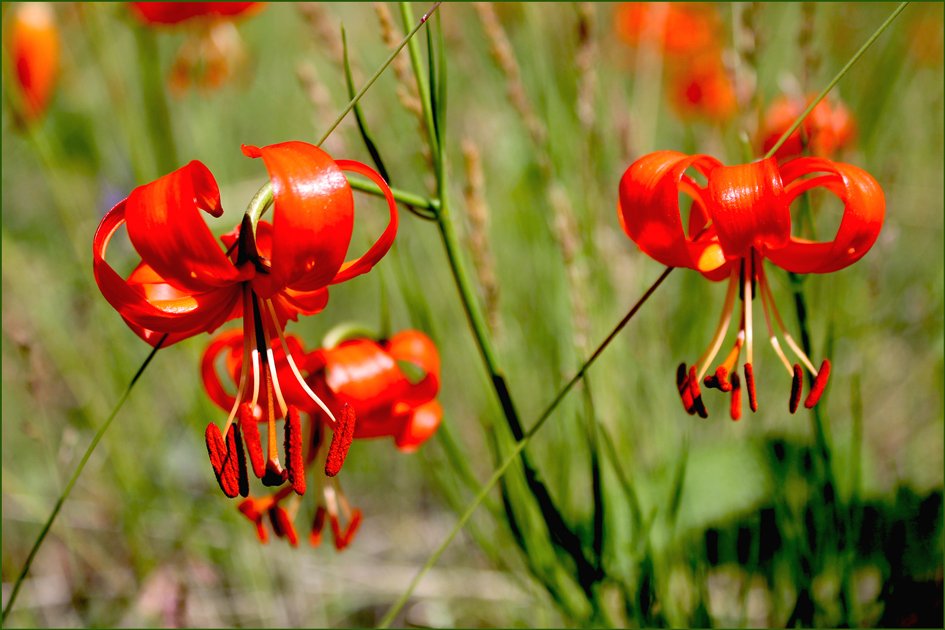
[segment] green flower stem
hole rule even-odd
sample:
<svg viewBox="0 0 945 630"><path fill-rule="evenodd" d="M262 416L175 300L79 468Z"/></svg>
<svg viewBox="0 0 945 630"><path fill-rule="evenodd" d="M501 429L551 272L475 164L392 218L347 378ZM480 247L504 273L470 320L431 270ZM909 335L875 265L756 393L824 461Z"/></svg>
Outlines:
<svg viewBox="0 0 945 630"><path fill-rule="evenodd" d="M23 582L43 542L48 534L53 523L72 490L93 452L130 394L132 389L165 341L166 335L158 341L130 381L124 392L113 408L110 414L96 433L62 492L28 555L23 567L15 582L0 621L5 621L15 602Z"/></svg>
<svg viewBox="0 0 945 630"><path fill-rule="evenodd" d="M437 212L440 206L438 200L430 199L414 193L391 187L391 191L395 200L401 203L418 208L429 210ZM374 183L370 181L355 177L348 177L349 184L352 188L375 196L384 197L383 191Z"/></svg>
<svg viewBox="0 0 945 630"><path fill-rule="evenodd" d="M513 447L511 451L482 487L443 542L433 553L411 582L406 590L395 603L378 624L378 628L387 628L402 609L423 577L436 563L488 494L523 451L531 439L551 416L560 403L570 391L584 376L590 367L675 268L667 267L588 358L549 404L533 425Z"/></svg>
<svg viewBox="0 0 945 630"><path fill-rule="evenodd" d="M425 125L433 158L434 163L438 162L441 148L438 143L432 111L433 111L429 84L423 77L428 76L422 71L421 57L418 43L411 39L408 48L412 69L416 78L416 82L424 116ZM399 5L404 28L408 27L414 21L410 2L400 2ZM432 59L427 61L432 64Z"/></svg>
<svg viewBox="0 0 945 630"><path fill-rule="evenodd" d="M861 57L866 51L891 24L895 19L905 8L910 2L902 2L878 28L819 94L807 107L789 128L783 133L779 139L764 156L765 159L772 157L790 136L797 130L804 120L816 106L836 85Z"/></svg>
<svg viewBox="0 0 945 630"><path fill-rule="evenodd" d="M431 7L421 18L395 49L390 54L384 62L352 98L316 143L319 147L332 133L368 90L387 68L406 45L413 40L413 37L440 6L441 2L436 2ZM271 183L267 181L256 193L247 210L255 225L273 199ZM413 202L423 200L419 196L409 195ZM432 202L428 201L427 207L432 208ZM374 189L361 189L373 193ZM403 201L412 205L417 205L409 201Z"/></svg>
<svg viewBox="0 0 945 630"><path fill-rule="evenodd" d="M162 174L169 173L178 167L177 154L162 72L159 63L158 47L154 32L141 26L135 26L134 31L136 41L142 99L144 106L144 113L157 171Z"/></svg>

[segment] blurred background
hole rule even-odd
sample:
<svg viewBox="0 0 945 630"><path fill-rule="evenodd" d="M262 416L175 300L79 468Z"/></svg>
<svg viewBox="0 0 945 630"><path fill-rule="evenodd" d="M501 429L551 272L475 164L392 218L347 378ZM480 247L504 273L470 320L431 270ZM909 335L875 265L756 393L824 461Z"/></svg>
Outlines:
<svg viewBox="0 0 945 630"><path fill-rule="evenodd" d="M707 396L708 420L684 414L673 381L677 363L694 361L711 337L726 290L689 270L672 274L534 437L526 451L565 519L604 573L590 596L577 584L572 560L551 542L540 513L521 504L516 528L495 489L416 590L394 625L484 627L613 626L939 626L942 620L943 360L943 15L941 4L914 4L905 10L830 95L845 105L857 131L832 154L871 173L886 191L887 221L874 248L854 267L801 280L814 359L830 356L834 370L817 421L811 412L786 413L787 380L768 346L756 350L761 409L732 423L724 397ZM698 40L702 23L679 22L668 4L641 27L638 8L614 4L446 4L438 9L447 83L446 150L453 223L509 387L527 428L664 268L640 252L621 230L615 211L619 178L635 158L658 149L708 153L731 165L760 156L765 112L783 94L800 98L818 92L897 6L889 3L704 4L696 13L714 38L706 70L672 39ZM319 139L347 103L340 29L345 28L355 87L363 85L406 33L398 4L276 4L230 19L165 26L145 23L124 3L59 3L47 6L59 35L58 72L47 103L27 116L13 83L10 34L21 3L3 3L4 71L2 202L2 570L4 606L38 532L88 444L149 351L97 291L91 272L91 238L104 213L130 191L194 159L206 163L220 184L225 214L210 225L217 234L231 229L266 176L262 164L241 156L240 145ZM273 539L266 546L215 483L202 436L206 423L224 417L203 393L198 363L209 337L196 337L158 352L93 456L38 554L6 623L13 627L118 626L374 626L445 537L509 446L502 413L465 318L436 224L403 211L395 248L371 273L333 289L325 312L288 326L312 347L339 322L424 330L437 344L442 360L443 426L416 454L400 454L389 439L355 441L340 479L349 499L366 517L352 545L343 552ZM405 50L359 103L394 186L430 198L437 193L413 75ZM322 144L333 157L372 162L352 114ZM358 193L353 251L362 250L384 226L384 202ZM798 337L791 277L769 265L774 292L789 329ZM836 229L842 207L825 196L815 199L818 230ZM127 273L139 259L122 233L108 254L114 267ZM528 495L514 473L506 496ZM416 36L425 59L426 27Z"/></svg>

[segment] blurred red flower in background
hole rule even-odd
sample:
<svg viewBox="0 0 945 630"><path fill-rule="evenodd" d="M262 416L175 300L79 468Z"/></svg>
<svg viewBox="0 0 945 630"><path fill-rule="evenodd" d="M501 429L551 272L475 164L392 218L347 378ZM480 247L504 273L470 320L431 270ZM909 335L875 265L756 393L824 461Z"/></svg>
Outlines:
<svg viewBox="0 0 945 630"><path fill-rule="evenodd" d="M740 355L744 351L745 383L752 412L757 410L753 366L752 295L760 295L770 342L793 380L788 409L793 413L799 404L803 384L801 364L791 364L781 347L779 333L814 379L804 406L813 408L824 390L831 366L826 359L818 370L791 337L777 309L764 268L765 259L793 273L832 273L857 261L872 247L882 226L885 209L884 195L878 183L866 172L854 166L819 158L798 158L779 166L774 158L728 167L707 155L686 155L673 151L659 151L639 158L622 176L619 191L618 214L624 230L646 255L668 266L695 269L711 280L730 280L722 315L709 347L690 369L680 364L676 381L686 412L707 417L699 386L700 379L705 386L732 393L730 414L734 420L741 416L740 381L737 371ZM790 204L805 192L821 186L838 196L845 206L837 234L830 241L814 242L792 235ZM706 375L723 342L731 320L737 294L742 297L741 321L733 349L712 375ZM692 198L687 227L683 226L680 204L680 193Z"/></svg>
<svg viewBox="0 0 945 630"><path fill-rule="evenodd" d="M131 12L140 22L150 27L188 27L193 34L184 42L177 54L169 76L169 85L173 92L180 94L194 84L203 89L216 89L232 78L244 65L246 57L241 39L233 24L234 19L250 16L263 8L266 3L256 2L130 2Z"/></svg>
<svg viewBox="0 0 945 630"><path fill-rule="evenodd" d="M684 117L700 117L715 121L726 121L737 112L737 100L732 80L724 66L719 52L705 54L679 66L671 72L670 88L671 92L671 102L677 112Z"/></svg>
<svg viewBox="0 0 945 630"><path fill-rule="evenodd" d="M821 157L831 157L837 152L850 144L856 136L855 123L849 111L840 100L829 101L825 99L817 104L801 125L782 145L774 155L780 160L803 155L805 147L814 155ZM766 152L773 147L815 97L811 96L806 101L799 97L780 96L769 108L766 113L761 134L762 142L762 150Z"/></svg>
<svg viewBox="0 0 945 630"><path fill-rule="evenodd" d="M29 2L20 4L13 9L9 37L9 50L21 99L21 109L18 113L28 122L39 119L46 110L54 90L59 69L60 39L52 4Z"/></svg>

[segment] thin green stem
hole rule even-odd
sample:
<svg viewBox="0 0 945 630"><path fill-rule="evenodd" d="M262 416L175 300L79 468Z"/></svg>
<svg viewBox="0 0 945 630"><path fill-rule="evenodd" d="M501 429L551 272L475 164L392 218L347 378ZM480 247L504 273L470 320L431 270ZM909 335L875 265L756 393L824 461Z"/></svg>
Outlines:
<svg viewBox="0 0 945 630"><path fill-rule="evenodd" d="M401 203L434 212L438 212L440 204L438 200L429 198L393 187L389 188L393 194L394 199ZM373 182L355 177L348 177L349 185L354 189L379 197L383 197L385 193Z"/></svg>
<svg viewBox="0 0 945 630"><path fill-rule="evenodd" d="M421 18L407 35L402 39L400 43L391 53L384 62L352 98L316 143L318 147L324 142L350 112L406 45L412 41L413 37L440 6L441 2L436 2L431 7ZM258 201L264 212L273 198L271 182L267 181L259 190L254 197L254 202Z"/></svg>
<svg viewBox="0 0 945 630"><path fill-rule="evenodd" d="M905 8L910 2L902 2L878 28L819 94L807 107L764 156L765 159L772 157L784 143L799 127L816 106L836 85L875 41L891 24L894 20Z"/></svg>
<svg viewBox="0 0 945 630"><path fill-rule="evenodd" d="M423 79L427 75L423 72L422 67L419 43L411 39L408 46L408 51L417 86L419 98L421 102L426 130L434 162L436 163L441 149L439 145L432 113L432 104L429 83ZM399 5L404 28L408 27L412 23L413 17L410 2L401 2ZM433 12L428 12L424 19L429 16Z"/></svg>
<svg viewBox="0 0 945 630"><path fill-rule="evenodd" d="M158 341L130 381L124 392L115 405L112 411L93 438L61 494L28 555L23 567L13 586L10 596L4 609L0 621L5 621L15 602L23 582L42 544L50 530L52 525L95 449L121 408L128 398L132 389L165 341L167 334Z"/></svg>
<svg viewBox="0 0 945 630"><path fill-rule="evenodd" d="M411 582L408 587L382 619L377 627L387 628L402 609L423 577L436 563L488 494L526 447L531 438L538 432L572 388L582 379L590 367L639 310L674 269L668 266L664 271L618 323L611 332L597 347L563 388L557 394L532 426L516 444L483 486L468 506L444 541L433 553Z"/></svg>
<svg viewBox="0 0 945 630"><path fill-rule="evenodd" d="M153 30L135 26L134 31L136 40L142 98L150 143L154 154L155 164L159 173L169 173L178 166L177 152L163 78L159 63L157 42Z"/></svg>

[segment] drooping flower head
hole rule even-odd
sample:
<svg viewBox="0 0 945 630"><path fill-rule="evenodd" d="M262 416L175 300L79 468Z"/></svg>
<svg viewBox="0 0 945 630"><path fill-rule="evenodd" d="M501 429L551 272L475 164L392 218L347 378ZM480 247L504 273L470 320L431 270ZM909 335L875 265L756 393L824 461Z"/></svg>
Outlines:
<svg viewBox="0 0 945 630"><path fill-rule="evenodd" d="M806 147L811 154L821 157L830 158L853 141L856 134L856 127L852 116L847 108L841 101L824 99L817 104L798 129L788 137L774 155L779 161L802 155ZM813 96L807 100L797 97L782 96L773 103L766 112L761 134L763 151L767 152L790 127L811 101Z"/></svg>
<svg viewBox="0 0 945 630"><path fill-rule="evenodd" d="M826 358L818 369L792 338L776 306L764 266L765 260L793 273L830 273L858 261L872 247L882 226L885 210L884 194L876 181L866 172L854 166L819 158L797 158L779 166L774 158L728 167L708 155L685 155L671 150L647 154L630 166L620 181L618 213L623 229L645 254L665 265L695 269L711 280L729 280L721 319L709 346L691 368L682 363L677 374L677 384L686 412L707 416L699 384L731 393L731 418L738 419L741 414L741 381L737 369L742 362L750 409L758 410L754 374L752 298L759 295L769 340L792 380L789 409L793 413L800 403L805 368L814 379L804 405L809 408L817 404L827 382L831 365ZM821 187L835 194L845 205L837 234L830 240L816 243L793 234L790 204L806 191ZM738 296L742 301L738 331L733 348L712 373L710 369L726 337ZM693 199L687 225L681 220L680 193ZM800 363L792 364L780 343L781 338Z"/></svg>
<svg viewBox="0 0 945 630"><path fill-rule="evenodd" d="M39 119L46 110L53 93L59 68L60 39L52 5L46 3L29 2L19 4L13 11L9 36L9 50L21 102L22 110L18 113L28 122Z"/></svg>
<svg viewBox="0 0 945 630"><path fill-rule="evenodd" d="M305 465L323 461L326 477L315 476L320 491L309 542L319 544L326 519L331 526L336 547L340 549L349 543L360 519L360 512L351 509L336 477L345 452L353 439L391 436L402 452L414 451L435 432L441 422L442 410L436 398L439 388L439 356L435 346L427 336L417 331L407 330L381 341L359 336L334 345L306 353L297 337L286 336L274 351L274 360L281 381L291 383L282 390L289 408L308 412L311 426L306 434L312 436L304 452ZM234 330L216 336L206 350L201 364L205 387L212 400L223 409L232 407L234 397L221 382L219 366L236 383L244 361L242 333ZM293 545L298 539L290 519L284 520L276 513L290 493L283 489L268 497L247 499L239 509L255 523L261 541L267 540L262 518L267 514L277 535L287 537ZM336 426L328 423L313 401L319 398L337 415L349 408L357 418L356 424ZM254 409L245 404L241 422L250 423L242 429L245 436L254 433L253 423L264 416L260 402ZM262 454L258 447L249 447L251 461L262 464ZM320 436L330 427L333 433L330 445ZM305 380L292 379L292 371L299 369ZM293 355L299 357L297 368L286 360ZM342 519L349 524L341 527Z"/></svg>
<svg viewBox="0 0 945 630"><path fill-rule="evenodd" d="M229 80L245 62L245 54L241 40L234 24L234 20L252 15L263 8L264 3L258 2L130 2L131 12L143 25L160 28L173 27L187 28L193 33L182 46L175 59L169 78L170 87L176 93L183 93L192 83L203 89L216 89Z"/></svg>
<svg viewBox="0 0 945 630"><path fill-rule="evenodd" d="M269 172L273 199L272 224L248 213L235 230L222 238L227 250L221 249L200 215L201 210L220 217L222 210L218 187L207 167L195 161L134 191L105 215L93 240L94 276L103 295L138 335L153 345L162 342L167 345L216 328L229 319L242 317L241 362L237 393L222 431L212 422L205 433L211 462L224 493L231 497L249 492L242 444L245 439L252 455L259 440L254 421L247 423L244 416L253 415L260 400L266 401L261 417L268 427L266 460L253 458L253 470L267 485L280 485L288 480L300 495L304 490L304 476L293 467L301 438L297 411L285 402L272 348L278 341L285 348L283 328L288 320L321 311L328 300L328 287L368 272L390 248L397 230L396 203L382 176L360 162L334 160L318 147L301 142L289 142L260 148L243 146L246 156L262 158ZM385 194L391 219L379 239L359 258L345 262L354 222L353 194L343 172L356 172L374 181ZM104 259L110 239L123 224L141 261L125 280ZM275 425L277 415L291 419L286 424L286 468L280 463ZM341 422L306 385L302 390L334 423ZM305 385L290 352L285 359L296 382Z"/></svg>
<svg viewBox="0 0 945 630"><path fill-rule="evenodd" d="M715 48L720 37L721 23L715 8L709 3L675 2L671 3L657 2L627 2L619 5L615 11L615 26L618 36L629 45L636 47L650 41L667 56L684 57Z"/></svg>

